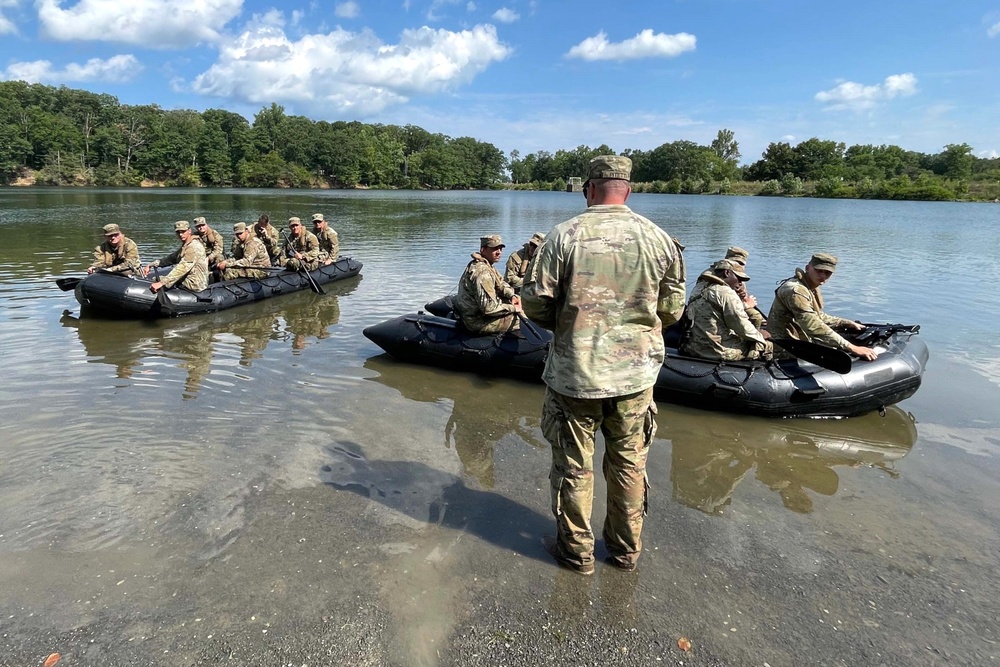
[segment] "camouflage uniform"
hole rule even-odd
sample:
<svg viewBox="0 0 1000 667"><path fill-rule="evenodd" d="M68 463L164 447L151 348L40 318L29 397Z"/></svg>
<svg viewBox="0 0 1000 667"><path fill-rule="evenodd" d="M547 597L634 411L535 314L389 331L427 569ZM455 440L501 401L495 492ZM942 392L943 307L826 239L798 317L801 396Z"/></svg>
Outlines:
<svg viewBox="0 0 1000 667"><path fill-rule="evenodd" d="M337 232L328 226L316 235L320 249L319 260L324 261L328 259L334 261L339 257L339 238Z"/></svg>
<svg viewBox="0 0 1000 667"><path fill-rule="evenodd" d="M484 333L501 333L519 328L517 307L509 302L515 295L514 289L504 281L492 264L478 253L472 253L472 259L468 264L459 282L458 292L454 300L454 307L462 322L469 331Z"/></svg>
<svg viewBox="0 0 1000 667"><path fill-rule="evenodd" d="M516 292L521 290L530 260L530 259L544 240L544 235L536 232L532 237L523 247L513 252L509 257L506 264L504 279L507 283L513 287Z"/></svg>
<svg viewBox="0 0 1000 667"><path fill-rule="evenodd" d="M319 242L315 234L303 228L302 234L296 237L287 239L283 253L288 257L285 263L286 268L297 271L304 268L311 271L319 267ZM305 255L305 260L301 261L291 256L293 251Z"/></svg>
<svg viewBox="0 0 1000 667"><path fill-rule="evenodd" d="M137 271L141 264L137 245L130 239L123 236L118 246L113 246L109 240L104 241L101 245L94 249L94 261L90 268L113 272Z"/></svg>
<svg viewBox="0 0 1000 667"><path fill-rule="evenodd" d="M232 252L233 260L227 260L223 276L224 281L243 277L256 278L266 277L267 272L244 268L242 269L235 267L255 267L270 268L270 258L262 241L251 233L244 244L238 238L234 238L232 245Z"/></svg>
<svg viewBox="0 0 1000 667"><path fill-rule="evenodd" d="M699 276L697 288L688 303L686 312L691 324L680 345L680 351L685 355L707 359L731 361L767 357L771 352L771 346L747 317L747 311L736 290L710 270Z"/></svg>
<svg viewBox="0 0 1000 667"><path fill-rule="evenodd" d="M205 249L206 257L210 267L213 266L224 258L224 239L220 233L208 226L203 234L198 234L196 229L195 234L201 241Z"/></svg>
<svg viewBox="0 0 1000 667"><path fill-rule="evenodd" d="M677 321L684 309L685 269L679 247L668 234L623 204L591 205L584 213L553 228L530 266L522 292L524 314L554 332L543 376L547 389L543 406L542 431L552 447L551 499L557 527L556 560L585 573L593 568L594 534L591 526L594 438L599 427L607 444L602 468L608 485L607 515L602 533L614 564L627 569L633 569L641 551L641 529L647 505L646 457L655 432L653 386L665 356L662 328ZM628 180L631 162L620 156L600 156L591 161L590 178Z"/></svg>
<svg viewBox="0 0 1000 667"><path fill-rule="evenodd" d="M826 314L822 311L823 301L818 287L812 288L808 286L805 272L801 269L796 269L795 276L782 282L775 292L775 297L768 315L768 330L774 338L791 338L818 343L850 353L850 343L832 328L851 324L851 320ZM790 354L775 350L775 357L792 358Z"/></svg>
<svg viewBox="0 0 1000 667"><path fill-rule="evenodd" d="M254 226L254 233L263 243L269 255L272 265L280 265L284 263L284 255L279 231L273 226L269 224L262 228L257 225Z"/></svg>
<svg viewBox="0 0 1000 667"><path fill-rule="evenodd" d="M191 238L179 248L168 256L154 262L151 266L173 265L172 269L166 276L159 278L166 289L175 285L195 293L208 288L209 271L204 246L196 235L192 234Z"/></svg>

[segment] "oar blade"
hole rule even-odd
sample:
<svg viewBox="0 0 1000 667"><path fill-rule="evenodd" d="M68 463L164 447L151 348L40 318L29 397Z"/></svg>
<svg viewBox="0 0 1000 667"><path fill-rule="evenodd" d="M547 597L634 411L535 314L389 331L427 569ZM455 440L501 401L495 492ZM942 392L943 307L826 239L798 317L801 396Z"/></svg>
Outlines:
<svg viewBox="0 0 1000 667"><path fill-rule="evenodd" d="M787 339L772 339L772 343L781 347L796 357L840 374L846 374L850 372L852 367L852 360L850 355L843 351L807 341L785 338Z"/></svg>
<svg viewBox="0 0 1000 667"><path fill-rule="evenodd" d="M79 283L84 279L81 278L59 278L54 281L61 291L73 291Z"/></svg>

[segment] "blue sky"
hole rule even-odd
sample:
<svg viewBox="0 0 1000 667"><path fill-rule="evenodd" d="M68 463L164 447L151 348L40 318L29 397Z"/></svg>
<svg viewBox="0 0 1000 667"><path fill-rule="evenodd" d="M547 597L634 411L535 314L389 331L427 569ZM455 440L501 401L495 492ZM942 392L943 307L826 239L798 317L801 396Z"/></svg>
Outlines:
<svg viewBox="0 0 1000 667"><path fill-rule="evenodd" d="M796 143L814 137L851 143L895 144L909 150L936 154L948 143L968 143L980 157L1000 156L1000 0L906 0L820 2L807 0L662 0L613 2L533 0L173 0L0 0L0 77L111 93L127 104L155 103L168 109L226 108L249 117L273 101L308 118L416 125L454 137L470 136L522 154L605 144L616 150L653 148L668 141L688 140L707 145L723 127L734 130L745 164L756 160L771 141Z"/></svg>

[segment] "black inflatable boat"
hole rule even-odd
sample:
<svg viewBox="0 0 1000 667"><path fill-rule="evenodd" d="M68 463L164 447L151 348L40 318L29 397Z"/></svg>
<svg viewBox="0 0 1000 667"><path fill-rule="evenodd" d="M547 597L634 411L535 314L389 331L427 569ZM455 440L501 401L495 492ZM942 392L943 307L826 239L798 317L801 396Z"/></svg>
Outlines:
<svg viewBox="0 0 1000 667"><path fill-rule="evenodd" d="M150 289L152 278L131 277L113 273L96 272L81 280L75 287L75 296L83 308L89 311L125 318L170 317L213 312L291 292L311 288L305 272L274 270L272 274L262 278L240 278L210 284L206 290L193 292L178 288L166 289L154 294ZM354 259L344 257L329 265L321 267L309 273L315 283L320 285L357 276L363 265ZM159 270L162 277L170 267L164 267Z"/></svg>

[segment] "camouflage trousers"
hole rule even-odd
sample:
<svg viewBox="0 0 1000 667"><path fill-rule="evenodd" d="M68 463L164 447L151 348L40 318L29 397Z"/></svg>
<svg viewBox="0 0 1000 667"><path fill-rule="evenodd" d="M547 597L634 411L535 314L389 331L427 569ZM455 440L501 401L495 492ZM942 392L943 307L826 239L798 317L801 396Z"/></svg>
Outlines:
<svg viewBox="0 0 1000 667"><path fill-rule="evenodd" d="M285 268L290 270L297 271L301 270L304 268L309 271L312 271L320 267L319 259L310 261L309 260L301 261L293 257L287 259L285 262Z"/></svg>
<svg viewBox="0 0 1000 667"><path fill-rule="evenodd" d="M221 280L231 280L239 278L251 278L258 279L266 277L268 274L267 272L247 267L231 267L223 270Z"/></svg>
<svg viewBox="0 0 1000 667"><path fill-rule="evenodd" d="M570 560L582 566L593 562L595 540L591 522L594 488L594 472L593 463L596 433L599 429L605 436L603 471L607 484L607 515L604 522L603 535L609 554L621 564L635 563L640 556L643 518L647 511L648 483L646 475L646 463L649 447L656 432L655 417L656 411L652 388L630 395L601 399L586 399L569 397L546 388L542 413L542 431L552 448L552 464L550 475L552 510L556 520L560 551Z"/></svg>
<svg viewBox="0 0 1000 667"><path fill-rule="evenodd" d="M509 314L486 323L482 328L477 330L477 333L485 334L496 333L503 333L509 331L517 331L520 326L520 320L516 314Z"/></svg>

